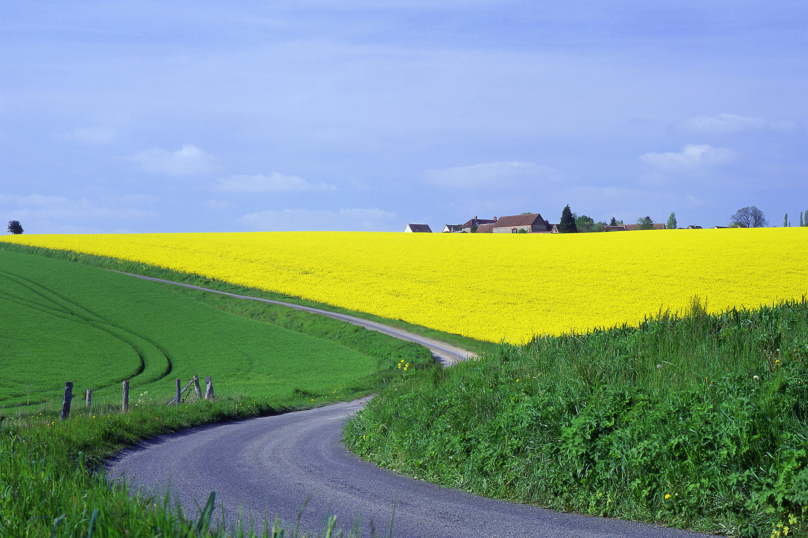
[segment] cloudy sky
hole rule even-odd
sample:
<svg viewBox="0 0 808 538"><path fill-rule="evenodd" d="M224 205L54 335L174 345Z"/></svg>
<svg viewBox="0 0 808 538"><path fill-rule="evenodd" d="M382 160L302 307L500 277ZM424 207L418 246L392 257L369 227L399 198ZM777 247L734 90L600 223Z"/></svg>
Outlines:
<svg viewBox="0 0 808 538"><path fill-rule="evenodd" d="M674 211L680 225L726 225L733 211L752 204L763 210L772 225L782 226L785 212L795 225L808 206L808 9L805 1L670 0L550 1L469 0L127 1L5 1L0 4L0 221L20 220L27 233L178 232L317 230L402 231L407 223L428 223L434 229L471 218L535 212L556 223L564 206L598 220L621 219L630 224L647 215L661 223Z"/></svg>

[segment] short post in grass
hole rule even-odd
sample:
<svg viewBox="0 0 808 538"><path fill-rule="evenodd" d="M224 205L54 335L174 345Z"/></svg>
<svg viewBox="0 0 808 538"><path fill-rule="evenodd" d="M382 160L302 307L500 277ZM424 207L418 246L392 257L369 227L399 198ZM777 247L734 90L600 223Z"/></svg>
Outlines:
<svg viewBox="0 0 808 538"><path fill-rule="evenodd" d="M126 413L129 409L129 380L124 380L122 383L122 412Z"/></svg>
<svg viewBox="0 0 808 538"><path fill-rule="evenodd" d="M181 379L176 379L176 391L175 406L179 406L181 397Z"/></svg>
<svg viewBox="0 0 808 538"><path fill-rule="evenodd" d="M87 389L86 394L86 406L89 412L91 409L92 389Z"/></svg>
<svg viewBox="0 0 808 538"><path fill-rule="evenodd" d="M202 398L201 389L199 381L198 375L194 375L193 377L193 381L194 387L196 393L197 399L201 399Z"/></svg>
<svg viewBox="0 0 808 538"><path fill-rule="evenodd" d="M68 417L69 419L72 395L73 382L66 382L63 402L61 416L61 420L66 420Z"/></svg>
<svg viewBox="0 0 808 538"><path fill-rule="evenodd" d="M210 376L209 376L205 378L206 385L205 400L209 400L214 398L214 393L213 389L212 380Z"/></svg>

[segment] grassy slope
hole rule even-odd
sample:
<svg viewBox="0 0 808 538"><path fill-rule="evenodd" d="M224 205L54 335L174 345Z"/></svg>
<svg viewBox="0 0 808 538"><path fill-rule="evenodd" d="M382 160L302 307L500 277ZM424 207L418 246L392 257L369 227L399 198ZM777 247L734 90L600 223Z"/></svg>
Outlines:
<svg viewBox="0 0 808 538"><path fill-rule="evenodd" d="M320 397L366 378L379 370L391 370L396 363L370 346L364 346L364 353L327 339L317 338L272 324L226 313L199 300L205 295L197 291L195 296L127 276L63 261L0 251L0 294L3 337L15 343L0 350L0 365L4 371L16 368L24 377L7 377L0 387L0 402L13 405L27 401L29 391L33 401L56 398L65 380L74 381L76 390L92 387L97 397L118 397L120 380L130 378L133 393L147 392L159 398L171 396L175 378L188 379L194 374L213 376L218 391L231 394L240 392L256 398L291 394L294 390ZM408 349L411 357L428 363L429 354L416 345L409 346L374 334L371 338Z"/></svg>
<svg viewBox="0 0 808 538"><path fill-rule="evenodd" d="M803 302L755 311L733 311L720 316L707 316L695 303L688 318L663 317L634 328L620 328L590 334L538 339L523 347L501 346L495 354L443 371L418 372L384 389L346 428L346 444L364 457L394 469L479 494L517 500L555 508L747 536L775 536L790 524L790 535L808 536L808 303Z"/></svg>
<svg viewBox="0 0 808 538"><path fill-rule="evenodd" d="M101 476L90 473L106 458L142 439L200 424L279 413L357 397L401 374L394 366L403 358L415 369L434 365L427 349L324 317L298 312L289 316L282 307L252 304L207 293L183 290L60 260L12 252L0 249L0 340L0 362L5 378L16 382L0 386L0 395L15 404L31 395L32 402L51 399L29 407L0 410L0 536L87 536L94 518L96 536L196 536L196 531L175 508L156 500L135 501L121 484L110 487ZM163 383L181 375L184 379L198 371L202 375L213 373L218 399L168 408L151 398L138 399L138 391L153 387L157 393L167 392ZM86 383L96 388L110 384L107 398L95 397L91 416L75 405L70 421L58 421L62 387L68 374L77 384ZM126 415L118 413L120 378L133 375L132 411ZM149 360L140 377L150 370L159 381L135 385L140 355ZM265 381L261 384L240 381L239 376ZM310 374L318 370L319 382Z"/></svg>
<svg viewBox="0 0 808 538"><path fill-rule="evenodd" d="M176 272L171 270L120 260L71 252L31 247L9 243L1 243L0 251L17 252L55 258L115 271L125 272L205 287L221 291L293 303L351 315L364 319L378 322L453 345L479 354L493 350L497 344L448 333L398 320L383 318L362 312L355 311L284 295L250 288L246 288L225 282L207 279L197 275Z"/></svg>

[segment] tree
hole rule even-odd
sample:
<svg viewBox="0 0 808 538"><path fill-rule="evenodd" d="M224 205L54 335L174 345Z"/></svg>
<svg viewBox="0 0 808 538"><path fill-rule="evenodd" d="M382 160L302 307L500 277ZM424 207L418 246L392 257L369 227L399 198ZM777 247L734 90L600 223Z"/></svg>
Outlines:
<svg viewBox="0 0 808 538"><path fill-rule="evenodd" d="M803 213L801 210L800 215L800 222L799 226L802 227L804 226L803 217Z"/></svg>
<svg viewBox="0 0 808 538"><path fill-rule="evenodd" d="M19 221L15 220L11 220L8 224L8 232L16 235L18 234L22 234L24 231Z"/></svg>
<svg viewBox="0 0 808 538"><path fill-rule="evenodd" d="M654 230L654 223L650 216L646 216L638 219L637 224L637 230Z"/></svg>
<svg viewBox="0 0 808 538"><path fill-rule="evenodd" d="M615 226L617 225L617 221L616 221L615 217L612 217L609 224L611 226Z"/></svg>
<svg viewBox="0 0 808 538"><path fill-rule="evenodd" d="M667 221L666 228L669 229L676 229L677 227L677 222L674 211L672 212Z"/></svg>
<svg viewBox="0 0 808 538"><path fill-rule="evenodd" d="M764 227L768 225L768 223L763 212L754 206L749 206L738 210L737 212L730 217L730 224L736 224L742 228L751 228Z"/></svg>
<svg viewBox="0 0 808 538"><path fill-rule="evenodd" d="M576 225L575 220L568 204L562 211L561 219L559 225L559 233L577 233L577 229Z"/></svg>
<svg viewBox="0 0 808 538"><path fill-rule="evenodd" d="M585 215L581 215L580 217L576 216L575 219L576 229L580 232L590 232L595 223L594 219L591 218Z"/></svg>
<svg viewBox="0 0 808 538"><path fill-rule="evenodd" d="M788 215L786 212L785 214L783 227L790 227L790 223L788 221Z"/></svg>

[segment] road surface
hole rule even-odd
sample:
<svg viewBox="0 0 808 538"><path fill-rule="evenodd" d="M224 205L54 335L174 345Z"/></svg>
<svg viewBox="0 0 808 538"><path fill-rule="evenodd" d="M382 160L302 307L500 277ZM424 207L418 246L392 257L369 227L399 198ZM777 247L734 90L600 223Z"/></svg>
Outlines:
<svg viewBox="0 0 808 538"><path fill-rule="evenodd" d="M291 528L305 504L300 523L303 531L321 535L327 514L337 515L338 525L347 531L358 521L364 536L387 535L391 525L395 537L549 537L604 538L608 537L673 538L705 535L630 522L569 514L480 497L391 473L349 453L341 441L343 422L366 403L360 400L300 412L191 429L146 442L126 451L108 465L108 477L115 479L125 476L128 484L163 494L170 485L173 498L178 498L190 518L204 505L211 491L216 491L217 516L231 528L239 514L260 529L266 517L271 524L277 516ZM439 362L449 366L474 354L437 341L363 319L309 307L229 293L132 274L143 279L177 285L248 300L256 300L324 315L427 346Z"/></svg>

